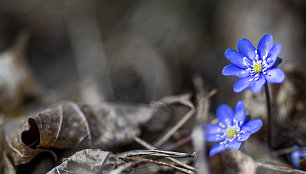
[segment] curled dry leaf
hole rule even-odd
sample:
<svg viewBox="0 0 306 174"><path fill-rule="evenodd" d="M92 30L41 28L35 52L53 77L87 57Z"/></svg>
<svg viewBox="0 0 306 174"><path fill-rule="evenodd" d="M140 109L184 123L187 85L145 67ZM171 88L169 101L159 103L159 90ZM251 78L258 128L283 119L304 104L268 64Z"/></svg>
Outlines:
<svg viewBox="0 0 306 174"><path fill-rule="evenodd" d="M31 127L27 124L23 124L26 123L26 119L22 119L22 120L15 121L11 121L5 124L4 129L4 139L5 137L4 147L6 152L10 157L15 165L18 165L26 163L30 161L36 156L40 153L45 152L49 152L53 152L47 149L37 148L34 149L29 146L26 145L22 140L21 133Z"/></svg>
<svg viewBox="0 0 306 174"><path fill-rule="evenodd" d="M123 144L129 143L133 141L133 137L140 134L140 126L149 121L154 115L158 109L144 105L127 105L108 103L104 103L97 105L78 104L71 102L64 102L29 117L16 121L11 121L5 124L4 131L6 143L6 150L15 165L26 163L30 161L41 152L47 151L52 153L51 149L66 149L94 147L108 150L113 149ZM170 116L165 114L165 117Z"/></svg>
<svg viewBox="0 0 306 174"><path fill-rule="evenodd" d="M119 164L123 163L123 161L118 158L113 154L111 152L99 150L97 148L96 150L92 149L87 149L77 152L67 159L65 160L58 166L49 171L48 174L74 173L91 174L102 173L100 174L109 173L111 169L113 169Z"/></svg>
<svg viewBox="0 0 306 174"><path fill-rule="evenodd" d="M212 157L209 161L210 170L212 174L255 174L256 172L256 162L249 156L245 154L240 151L232 150L226 150Z"/></svg>

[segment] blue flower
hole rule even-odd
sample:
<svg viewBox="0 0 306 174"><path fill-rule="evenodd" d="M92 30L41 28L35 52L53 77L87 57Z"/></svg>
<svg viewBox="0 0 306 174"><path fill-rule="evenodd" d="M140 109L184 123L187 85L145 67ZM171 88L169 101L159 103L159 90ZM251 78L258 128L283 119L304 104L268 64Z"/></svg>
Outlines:
<svg viewBox="0 0 306 174"><path fill-rule="evenodd" d="M235 83L233 87L234 92L238 93L241 92L250 86L251 91L255 92L255 93L260 91L266 82L273 83L281 83L285 80L285 75L281 69L282 68L276 67L281 59L277 57L280 53L282 47L278 43L273 46L273 37L269 34L265 34L259 42L257 51L249 40L245 39L241 39L238 43L238 48L239 52L231 49L227 49L225 53L225 57L233 64L228 65L223 68L222 74L226 76L233 76L241 79Z"/></svg>
<svg viewBox="0 0 306 174"><path fill-rule="evenodd" d="M244 105L242 101L238 101L233 112L231 108L227 105L220 105L217 109L217 118L219 123L215 124L209 123L201 125L202 130L204 130L205 136L205 140L211 142L217 142L212 148L209 153L209 156L212 156L227 149L234 149L238 150L242 142L247 140L250 135L258 131L262 126L262 120L258 119L252 120L245 122L246 117L246 113Z"/></svg>
<svg viewBox="0 0 306 174"><path fill-rule="evenodd" d="M292 163L294 167L299 168L301 167L299 163L302 158L306 158L306 151L295 151L291 153L290 157L291 163ZM295 146L297 145L293 146L294 151L295 150L298 150L299 148L299 146Z"/></svg>

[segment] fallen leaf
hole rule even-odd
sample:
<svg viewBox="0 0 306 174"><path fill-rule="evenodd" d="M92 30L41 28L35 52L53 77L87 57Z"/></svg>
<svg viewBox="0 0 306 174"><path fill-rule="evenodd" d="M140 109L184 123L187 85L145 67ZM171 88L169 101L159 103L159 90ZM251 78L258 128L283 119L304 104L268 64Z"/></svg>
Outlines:
<svg viewBox="0 0 306 174"><path fill-rule="evenodd" d="M30 161L41 152L49 152L55 155L51 149L64 149L87 148L101 148L105 150L110 150L132 142L135 136L139 135L141 131L140 126L151 120L159 109L145 105L134 105L107 103L93 105L85 104L78 104L71 102L63 102L55 106L49 108L29 117L17 120L12 120L4 124L5 148L8 155L15 165L23 164ZM170 115L164 114L164 118Z"/></svg>
<svg viewBox="0 0 306 174"><path fill-rule="evenodd" d="M123 161L118 158L113 154L111 152L99 150L99 149L93 150L95 149L85 149L78 152L77 152L70 157L66 159L58 166L49 171L48 174L74 173L91 174L102 173L100 174L109 173L110 170L115 168L118 164L123 163Z"/></svg>

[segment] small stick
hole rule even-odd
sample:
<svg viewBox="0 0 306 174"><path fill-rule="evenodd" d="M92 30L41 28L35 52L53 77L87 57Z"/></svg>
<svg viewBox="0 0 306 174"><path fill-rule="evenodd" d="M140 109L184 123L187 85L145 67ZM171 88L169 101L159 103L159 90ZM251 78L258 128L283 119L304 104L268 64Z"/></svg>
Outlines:
<svg viewBox="0 0 306 174"><path fill-rule="evenodd" d="M177 124L173 127L156 143L155 142L155 147L159 147L161 146L179 129L194 115L195 111L194 105L189 101L183 101L185 102L181 102L181 103L186 105L187 106L191 108L191 109ZM210 91L208 95L205 98L205 100L209 99L211 97L216 94L217 90L215 89L211 91Z"/></svg>
<svg viewBox="0 0 306 174"><path fill-rule="evenodd" d="M162 165L173 168L180 171L190 174L194 172L193 171L179 167L163 162L150 159L143 158L133 157L127 157L124 159L131 160L139 161L143 162L152 163L160 165Z"/></svg>
<svg viewBox="0 0 306 174"><path fill-rule="evenodd" d="M256 162L256 167L262 167L273 170L281 172L291 173L298 174L306 174L306 172L301 170L295 169L291 169L287 167L280 166L269 164L268 164L261 162Z"/></svg>
<svg viewBox="0 0 306 174"><path fill-rule="evenodd" d="M205 174L209 173L208 166L208 164L206 156L205 141L205 134L201 129L199 124L202 123L206 123L207 121L209 105L209 98L214 95L217 91L216 88L212 91L207 95L206 96L206 91L204 89L204 82L202 78L198 77L194 79L194 86L195 86L197 90L198 96L197 117L197 121L194 129L192 133L193 146L198 155L197 156L195 160L195 166L198 168L199 174Z"/></svg>
<svg viewBox="0 0 306 174"><path fill-rule="evenodd" d="M297 149L293 149L291 146L291 148L287 148L274 151L273 152L272 154L275 156L284 155L294 152L299 151L305 151L306 153L306 147L302 147Z"/></svg>
<svg viewBox="0 0 306 174"><path fill-rule="evenodd" d="M171 157L165 157L168 159L180 165L181 165L181 166L193 171L198 171L195 168L184 163L183 163L180 161ZM141 145L147 148L148 149L156 149L156 148L143 140L138 137L134 137L134 140Z"/></svg>
<svg viewBox="0 0 306 174"><path fill-rule="evenodd" d="M193 109L192 107L191 109L180 121L165 134L160 140L156 143L155 144L156 147L160 147L167 141L168 141L169 138L179 129L194 115L195 111L194 107Z"/></svg>
<svg viewBox="0 0 306 174"><path fill-rule="evenodd" d="M272 116L271 107L270 94L268 85L266 82L265 87L265 91L266 103L267 115L268 123L268 127L267 136L268 146L271 152L272 148Z"/></svg>
<svg viewBox="0 0 306 174"><path fill-rule="evenodd" d="M181 158L194 157L194 154L191 154L179 152L167 151L162 150L158 150L154 149L156 150L134 150L121 153L117 155L118 157L123 158L134 156L148 156L165 157L170 157Z"/></svg>
<svg viewBox="0 0 306 174"><path fill-rule="evenodd" d="M166 147L165 150L173 150L191 141L192 139L193 138L189 135L190 136L185 137L179 141L173 144Z"/></svg>

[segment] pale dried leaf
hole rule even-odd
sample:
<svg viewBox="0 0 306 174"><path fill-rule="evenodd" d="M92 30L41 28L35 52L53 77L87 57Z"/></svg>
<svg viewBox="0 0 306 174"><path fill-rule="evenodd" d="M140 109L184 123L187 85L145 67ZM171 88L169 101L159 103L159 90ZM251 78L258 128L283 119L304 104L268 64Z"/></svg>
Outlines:
<svg viewBox="0 0 306 174"><path fill-rule="evenodd" d="M65 160L58 166L49 171L48 174L52 174L71 173L94 174L99 173L103 174L105 173L109 173L109 171L117 166L117 164L122 163L122 161L116 157L116 156L109 152L100 150L99 149L93 150L95 149L87 149L77 152L67 159Z"/></svg>
<svg viewBox="0 0 306 174"><path fill-rule="evenodd" d="M25 50L27 45L28 39L28 34L24 33L21 33L14 44L11 48L5 51L0 54L0 109L10 114L16 112L16 108L20 105L27 96L39 96L41 90L25 58L26 53Z"/></svg>

